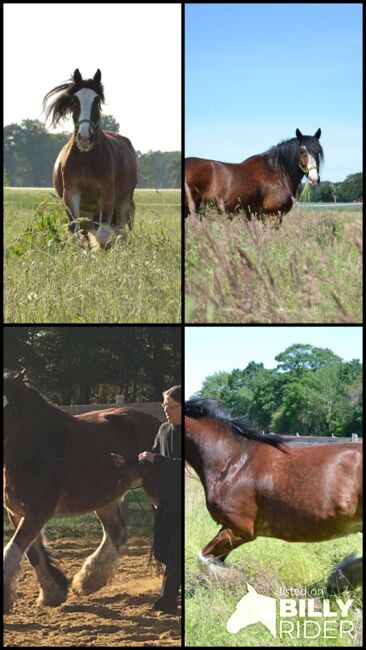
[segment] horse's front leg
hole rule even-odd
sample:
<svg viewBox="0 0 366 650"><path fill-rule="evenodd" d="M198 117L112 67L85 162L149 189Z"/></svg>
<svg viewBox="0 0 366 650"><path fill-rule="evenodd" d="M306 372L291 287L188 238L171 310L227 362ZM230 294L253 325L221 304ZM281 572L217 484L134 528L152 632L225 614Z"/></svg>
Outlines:
<svg viewBox="0 0 366 650"><path fill-rule="evenodd" d="M116 228L118 233L117 238L118 241L125 241L127 237L126 228L127 225L131 232L134 222L135 211L135 207L133 199L132 194L124 198L116 209Z"/></svg>
<svg viewBox="0 0 366 650"><path fill-rule="evenodd" d="M123 552L127 537L127 526L120 496L111 503L95 511L103 527L103 536L101 544L94 553L87 558L82 568L74 577L72 584L72 588L79 593L88 594L95 592L110 582L115 572L118 561Z"/></svg>
<svg viewBox="0 0 366 650"><path fill-rule="evenodd" d="M224 569L224 561L230 552L248 540L236 534L229 528L222 528L219 532L198 554L198 560L201 566L206 569L211 573L217 573L217 570Z"/></svg>
<svg viewBox="0 0 366 650"><path fill-rule="evenodd" d="M16 526L16 531L10 540L4 548L3 572L4 582L4 612L7 613L11 611L15 596L15 583L20 567L21 561L28 548L39 534L48 517L41 516L29 517L17 517L9 513L9 517Z"/></svg>
<svg viewBox="0 0 366 650"><path fill-rule="evenodd" d="M45 547L43 533L41 532L30 545L26 551L26 556L32 566L35 570L40 586L40 591L37 603L54 607L58 606L66 600L68 589L68 580L59 568L55 565L49 552ZM21 517L12 513L8 512L9 518L15 529L20 524Z"/></svg>
<svg viewBox="0 0 366 650"><path fill-rule="evenodd" d="M80 204L81 198L80 194L65 189L63 197L64 204L65 204L69 220L69 230L72 234L80 230Z"/></svg>
<svg viewBox="0 0 366 650"><path fill-rule="evenodd" d="M105 248L108 239L112 231L111 225L114 209L114 194L112 190L110 194L103 196L100 202L100 213L97 231L93 233L89 233L90 244L92 248Z"/></svg>

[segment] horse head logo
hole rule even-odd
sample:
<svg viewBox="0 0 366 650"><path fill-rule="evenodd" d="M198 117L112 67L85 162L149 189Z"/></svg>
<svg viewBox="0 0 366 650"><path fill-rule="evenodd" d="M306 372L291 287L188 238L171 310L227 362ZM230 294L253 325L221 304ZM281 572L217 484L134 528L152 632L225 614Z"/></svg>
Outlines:
<svg viewBox="0 0 366 650"><path fill-rule="evenodd" d="M263 623L271 633L274 638L276 637L276 602L275 598L260 595L251 585L247 583L248 593L238 602L235 610L228 620L227 625L228 632L235 634L249 625L257 623Z"/></svg>

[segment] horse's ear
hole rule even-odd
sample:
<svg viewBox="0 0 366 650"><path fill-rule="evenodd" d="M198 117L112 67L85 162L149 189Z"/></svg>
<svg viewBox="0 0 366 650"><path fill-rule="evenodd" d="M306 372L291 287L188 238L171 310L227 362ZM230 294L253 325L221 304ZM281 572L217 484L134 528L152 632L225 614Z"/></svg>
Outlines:
<svg viewBox="0 0 366 650"><path fill-rule="evenodd" d="M248 583L247 584L248 593L256 593L255 589Z"/></svg>
<svg viewBox="0 0 366 650"><path fill-rule="evenodd" d="M97 71L94 76L94 80L98 83L100 83L101 79L101 73L100 69L97 69Z"/></svg>
<svg viewBox="0 0 366 650"><path fill-rule="evenodd" d="M296 136L300 143L303 141L303 136L299 129L296 129Z"/></svg>
<svg viewBox="0 0 366 650"><path fill-rule="evenodd" d="M73 77L74 82L77 83L81 83L82 79L82 76L79 70L80 69L75 69Z"/></svg>
<svg viewBox="0 0 366 650"><path fill-rule="evenodd" d="M320 127L314 135L315 138L319 140L321 134L321 130Z"/></svg>

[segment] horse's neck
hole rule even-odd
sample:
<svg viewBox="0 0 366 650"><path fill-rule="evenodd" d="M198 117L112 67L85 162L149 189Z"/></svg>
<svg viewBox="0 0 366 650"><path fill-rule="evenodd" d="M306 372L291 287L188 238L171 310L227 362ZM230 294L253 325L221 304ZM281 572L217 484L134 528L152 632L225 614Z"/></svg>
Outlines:
<svg viewBox="0 0 366 650"><path fill-rule="evenodd" d="M226 469L228 461L228 449L230 449L230 455L239 445L234 436L228 431L226 436L224 431L220 433L213 428L210 431L203 429L199 432L197 431L186 433L185 455L186 459L196 472L204 486L212 474L216 476Z"/></svg>

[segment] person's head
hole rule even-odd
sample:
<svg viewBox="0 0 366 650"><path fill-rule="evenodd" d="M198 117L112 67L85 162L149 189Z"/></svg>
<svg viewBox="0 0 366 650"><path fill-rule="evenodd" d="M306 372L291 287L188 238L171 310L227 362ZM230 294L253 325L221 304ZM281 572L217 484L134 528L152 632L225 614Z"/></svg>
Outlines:
<svg viewBox="0 0 366 650"><path fill-rule="evenodd" d="M163 393L163 407L165 415L168 421L174 425L181 424L181 386L174 386Z"/></svg>

